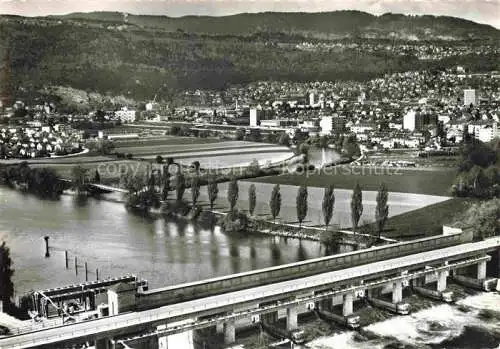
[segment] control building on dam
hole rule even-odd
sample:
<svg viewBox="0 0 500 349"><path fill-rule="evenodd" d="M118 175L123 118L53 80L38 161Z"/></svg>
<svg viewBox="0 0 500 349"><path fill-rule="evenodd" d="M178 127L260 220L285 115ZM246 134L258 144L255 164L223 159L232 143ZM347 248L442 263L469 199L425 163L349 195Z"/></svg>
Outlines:
<svg viewBox="0 0 500 349"><path fill-rule="evenodd" d="M10 335L0 338L0 348L69 348L75 345L87 345L99 348L168 348L169 336L186 331L206 329L229 347L237 341L239 331L250 326L259 326L277 338L284 338L296 343L302 343L304 339L298 318L300 314L315 312L323 319L334 322L351 329L359 326L360 320L354 311L353 303L363 301L401 315L409 314L412 308L405 301L403 290L409 289L421 295L449 303L455 299L447 286L450 279L465 286L487 291L496 289L500 272L500 236L474 242L470 233L453 232L447 234L406 242L397 243L212 279L155 289L149 289L146 281L130 276L36 292L32 295L35 310L42 319L41 324L29 322L24 326L10 327ZM69 314L62 305L70 299L78 299L79 308ZM63 324L60 317L72 318Z"/></svg>

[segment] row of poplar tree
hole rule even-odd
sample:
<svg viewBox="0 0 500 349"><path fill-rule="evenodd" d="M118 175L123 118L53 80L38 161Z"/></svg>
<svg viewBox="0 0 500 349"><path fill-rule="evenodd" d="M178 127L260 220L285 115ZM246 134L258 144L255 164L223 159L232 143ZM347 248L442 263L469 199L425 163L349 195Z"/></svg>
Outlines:
<svg viewBox="0 0 500 349"><path fill-rule="evenodd" d="M375 219L378 235L382 232L387 220L389 212L388 199L388 188L383 182L378 190L376 201ZM363 212L362 191L361 187L358 182L354 188L351 199L351 215L353 230L355 233L358 228L359 222ZM324 194L322 204L322 209L325 227L328 227L333 216L335 201L334 185L330 185L324 189ZM308 187L303 185L298 188L296 199L296 205L297 217L300 227L307 215L308 207ZM276 184L273 188L269 202L270 212L274 221L279 217L282 201L280 189L280 185ZM232 179L228 185L227 198L230 209L230 213L234 213L239 197L239 188L237 179ZM215 179L210 179L207 185L208 196L211 210L213 210L215 202L219 193L218 185ZM251 184L248 191L248 213L253 216L255 210L257 197L255 184ZM199 178L195 175L190 183L191 189L192 203L194 207L197 204L200 193L200 183ZM182 199L184 192L185 185L181 181L176 187L177 191L176 195L178 200Z"/></svg>

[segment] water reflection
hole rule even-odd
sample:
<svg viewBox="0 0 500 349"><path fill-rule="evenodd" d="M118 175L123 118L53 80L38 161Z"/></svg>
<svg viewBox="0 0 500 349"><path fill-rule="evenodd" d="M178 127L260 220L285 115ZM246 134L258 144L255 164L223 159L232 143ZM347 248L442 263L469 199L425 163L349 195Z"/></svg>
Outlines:
<svg viewBox="0 0 500 349"><path fill-rule="evenodd" d="M302 240L301 242L300 240L297 252L297 257L298 261L303 261L309 258L306 251L302 244Z"/></svg>
<svg viewBox="0 0 500 349"><path fill-rule="evenodd" d="M79 261L88 263L91 270L98 268L102 276L115 276L127 273L133 273L148 280L152 288L236 273L320 256L319 243L305 241L299 244L297 240L274 238L268 236L247 234L228 234L221 232L220 228L207 229L181 221L160 219L150 216L140 216L127 211L121 203L96 200L90 197L83 207L70 196L63 196L59 202L43 201L0 187L0 232L5 232L2 236L10 247L15 269L14 280L18 295L32 289L42 289L82 281L85 276L80 273L77 277L73 269L65 270L64 251L69 250L71 258L77 257ZM44 258L43 239L45 235L50 236L50 244L54 251L50 258Z"/></svg>
<svg viewBox="0 0 500 349"><path fill-rule="evenodd" d="M219 243L214 232L212 231L210 235L210 259L212 268L216 274L219 270L220 262L220 258Z"/></svg>
<svg viewBox="0 0 500 349"><path fill-rule="evenodd" d="M281 250L279 245L274 241L272 241L270 245L271 249L271 257L274 265L279 265L281 260Z"/></svg>

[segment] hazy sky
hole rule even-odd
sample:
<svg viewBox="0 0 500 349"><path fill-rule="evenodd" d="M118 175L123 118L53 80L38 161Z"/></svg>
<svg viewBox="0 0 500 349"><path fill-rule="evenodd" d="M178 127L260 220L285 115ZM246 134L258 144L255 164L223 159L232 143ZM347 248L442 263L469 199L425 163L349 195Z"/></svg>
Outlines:
<svg viewBox="0 0 500 349"><path fill-rule="evenodd" d="M492 25L500 29L500 0L0 0L0 13L34 16L75 12L106 11L118 11L139 14L149 14L173 16L194 15L212 15L216 16L247 12L278 11L305 11L309 12L338 10L345 9L355 9L377 14L388 12L411 14L422 14L445 15L460 17Z"/></svg>

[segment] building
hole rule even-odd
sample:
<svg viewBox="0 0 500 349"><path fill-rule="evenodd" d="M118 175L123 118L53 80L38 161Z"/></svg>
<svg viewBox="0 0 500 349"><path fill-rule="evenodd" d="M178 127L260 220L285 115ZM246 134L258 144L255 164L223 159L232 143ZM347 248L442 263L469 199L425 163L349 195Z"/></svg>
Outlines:
<svg viewBox="0 0 500 349"><path fill-rule="evenodd" d="M369 132L374 131L377 129L377 125L375 123L365 122L360 122L356 124L355 124L350 127L351 132L355 133L356 135L363 134Z"/></svg>
<svg viewBox="0 0 500 349"><path fill-rule="evenodd" d="M323 116L319 122L319 126L321 130L321 134L325 135L337 132L338 133L342 133L346 131L347 118L343 116Z"/></svg>
<svg viewBox="0 0 500 349"><path fill-rule="evenodd" d="M131 123L136 121L136 111L134 110L130 110L126 107L124 107L120 110L115 112L116 117L122 122L125 123Z"/></svg>
<svg viewBox="0 0 500 349"><path fill-rule="evenodd" d="M309 95L309 104L311 107L315 106L315 96L314 92L311 92Z"/></svg>
<svg viewBox="0 0 500 349"><path fill-rule="evenodd" d="M476 105L476 93L475 89L465 89L464 92L464 105L467 106L471 105Z"/></svg>
<svg viewBox="0 0 500 349"><path fill-rule="evenodd" d="M403 122L403 129L411 131L414 131L416 127L416 113L414 110L410 110L409 112L404 115Z"/></svg>
<svg viewBox="0 0 500 349"><path fill-rule="evenodd" d="M251 108L250 111L250 120L249 125L253 127L260 125L260 114L258 109L256 108Z"/></svg>
<svg viewBox="0 0 500 349"><path fill-rule="evenodd" d="M319 125L320 125L321 133L323 135L329 135L332 133L333 127L333 120L332 122L333 117L331 116L325 116L321 118Z"/></svg>
<svg viewBox="0 0 500 349"><path fill-rule="evenodd" d="M404 115L403 122L403 129L411 131L420 131L424 130L427 126L432 125L437 125L438 120L438 116L435 114L426 114L419 112L415 112L413 109Z"/></svg>
<svg viewBox="0 0 500 349"><path fill-rule="evenodd" d="M272 111L267 109L263 109L260 105L256 106L258 107L250 108L249 113L249 125L255 127L255 126L259 126L261 124L262 120L269 120L273 119L273 115Z"/></svg>
<svg viewBox="0 0 500 349"><path fill-rule="evenodd" d="M478 121L468 125L468 133L478 140L485 143L492 141L495 138L499 136L498 124L497 122L483 121Z"/></svg>

